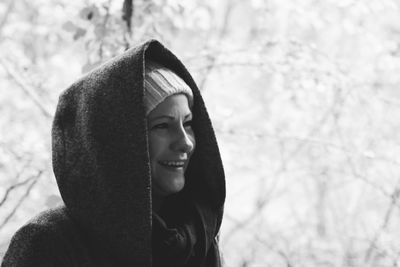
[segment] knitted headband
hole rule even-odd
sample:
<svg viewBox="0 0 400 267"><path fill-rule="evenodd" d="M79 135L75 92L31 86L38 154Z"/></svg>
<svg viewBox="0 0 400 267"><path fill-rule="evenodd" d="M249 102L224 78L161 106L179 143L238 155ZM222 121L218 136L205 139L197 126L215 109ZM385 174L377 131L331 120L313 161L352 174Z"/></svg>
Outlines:
<svg viewBox="0 0 400 267"><path fill-rule="evenodd" d="M190 108L192 107L193 101L193 94L191 89L179 76L169 69L157 63L150 61L146 62L145 70L144 89L145 87L144 97L144 101L146 112L146 116L158 105L162 102L168 97L172 95L182 93L186 95L188 99Z"/></svg>

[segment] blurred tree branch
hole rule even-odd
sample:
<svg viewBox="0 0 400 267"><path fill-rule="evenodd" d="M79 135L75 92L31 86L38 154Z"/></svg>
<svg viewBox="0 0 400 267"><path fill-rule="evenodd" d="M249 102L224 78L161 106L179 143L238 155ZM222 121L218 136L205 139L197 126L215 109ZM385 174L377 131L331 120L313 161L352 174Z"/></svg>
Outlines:
<svg viewBox="0 0 400 267"><path fill-rule="evenodd" d="M9 144L5 143L7 142L1 141L0 142L0 146L3 150L11 155L18 161L22 159L23 157L20 155L15 151L11 148L10 148Z"/></svg>
<svg viewBox="0 0 400 267"><path fill-rule="evenodd" d="M0 202L0 207L5 203L8 197L11 192L19 187L24 185L28 183L29 181L33 179L33 177L31 177L23 181L12 185L8 188L7 189L4 195L2 200ZM27 161L24 166L17 174L15 178L15 180L18 180L21 175L28 165L29 165L30 161Z"/></svg>
<svg viewBox="0 0 400 267"><path fill-rule="evenodd" d="M0 202L0 207L5 203L8 197L11 192L19 187L23 186L30 182L30 181L34 179L34 177L30 177L25 180L21 182L17 183L13 185L8 188L7 189L3 198Z"/></svg>
<svg viewBox="0 0 400 267"><path fill-rule="evenodd" d="M131 21L133 14L134 8L133 4L133 0L124 0L123 4L122 13L122 18L125 22L127 26L128 30L128 32L131 32Z"/></svg>
<svg viewBox="0 0 400 267"><path fill-rule="evenodd" d="M397 205L398 200L400 196L400 188L397 186L393 191L391 195L391 201L384 215L383 221L381 227L378 229L370 243L365 255L365 266L369 266L370 264L374 264L372 260L375 251L377 247L377 243L382 233L387 229L388 225L393 213L394 209Z"/></svg>
<svg viewBox="0 0 400 267"><path fill-rule="evenodd" d="M130 43L129 39L132 35L132 30L133 32L132 25L131 25L134 15L134 4L133 0L125 0L123 4L122 13L122 18L126 23L127 26L126 31L123 35L123 41L125 46L125 50L129 49L130 45Z"/></svg>
<svg viewBox="0 0 400 267"><path fill-rule="evenodd" d="M110 16L110 10L111 0L109 0L107 6L105 3L103 6L106 11L103 22L101 25L103 33L105 33L107 28L107 24L109 20ZM102 34L100 40L100 44L98 53L100 61L104 60L103 59L104 50L103 52L105 34Z"/></svg>
<svg viewBox="0 0 400 267"><path fill-rule="evenodd" d="M35 90L28 85L27 85L23 78L19 75L17 71L12 68L6 61L6 60L0 58L0 62L3 67L11 78L18 84L23 91L36 105L40 110L45 117L51 120L52 116L51 112L47 110L47 108L43 105L41 101L34 91Z"/></svg>
<svg viewBox="0 0 400 267"><path fill-rule="evenodd" d="M11 0L10 0L8 4L8 6L3 15L2 19L0 21L0 36L1 38L1 33L3 28L7 21L12 10L13 9L16 2L17 1Z"/></svg>
<svg viewBox="0 0 400 267"><path fill-rule="evenodd" d="M220 47L221 43L227 32L228 27L229 23L229 19L233 8L234 6L234 1L227 0L227 6L225 12L223 23L217 37L216 47L217 47L216 51L214 51L214 53L209 54L208 58L210 63L208 65L202 78L199 83L199 88L204 91L204 87L209 75L210 75L219 56L219 50L223 50Z"/></svg>
<svg viewBox="0 0 400 267"><path fill-rule="evenodd" d="M254 234L254 239L261 244L269 249L269 251L272 251L276 253L285 261L286 267L291 267L295 266L287 253L281 249L274 246L268 243L264 240L260 238L260 236L256 234L255 236Z"/></svg>
<svg viewBox="0 0 400 267"><path fill-rule="evenodd" d="M30 192L36 184L43 173L45 171L41 170L40 170L35 176L28 179L27 179L25 184L32 180L34 181L30 183L25 192L23 196L19 199L17 203L7 217L5 218L0 226L0 229L2 229L8 222L11 219L18 209L22 204L27 197L29 196Z"/></svg>

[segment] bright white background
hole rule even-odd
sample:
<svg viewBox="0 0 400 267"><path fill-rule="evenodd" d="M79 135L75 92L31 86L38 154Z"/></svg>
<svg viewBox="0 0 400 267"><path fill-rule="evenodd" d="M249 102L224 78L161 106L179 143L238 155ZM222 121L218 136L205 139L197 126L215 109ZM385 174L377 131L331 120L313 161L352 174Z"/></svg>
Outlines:
<svg viewBox="0 0 400 267"><path fill-rule="evenodd" d="M24 1L2 0L0 5L0 255L4 253L13 232L40 211L59 204L60 199L51 168L50 131L52 118L59 93L82 74L130 46L149 38L157 38L178 55L188 67L202 91L214 125L225 167L227 187L226 211L221 231L220 243L226 266L308 266L397 266L400 262L400 219L399 215L400 173L400 60L400 2L396 0L254 0L250 1L228 0L218 1L134 0L130 31L120 16L124 0L96 1L44 0Z"/></svg>

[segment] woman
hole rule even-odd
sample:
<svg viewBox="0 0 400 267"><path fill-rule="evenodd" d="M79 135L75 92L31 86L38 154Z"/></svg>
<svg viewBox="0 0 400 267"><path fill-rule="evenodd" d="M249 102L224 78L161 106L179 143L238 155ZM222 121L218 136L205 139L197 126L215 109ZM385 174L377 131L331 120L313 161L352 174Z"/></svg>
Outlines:
<svg viewBox="0 0 400 267"><path fill-rule="evenodd" d="M44 212L21 228L14 236L1 266L194 266L221 266L216 237L221 224L225 194L225 184L223 168L214 132L200 93L192 78L183 65L174 55L157 41L151 40L113 59L74 83L60 97L53 125L52 135L54 172L65 206Z"/></svg>

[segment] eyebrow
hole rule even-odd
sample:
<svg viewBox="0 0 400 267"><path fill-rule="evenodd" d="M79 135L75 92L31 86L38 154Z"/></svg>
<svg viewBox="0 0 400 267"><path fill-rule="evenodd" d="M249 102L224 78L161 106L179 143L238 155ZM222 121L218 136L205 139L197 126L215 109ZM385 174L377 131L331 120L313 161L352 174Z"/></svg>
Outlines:
<svg viewBox="0 0 400 267"><path fill-rule="evenodd" d="M166 118L170 120L176 119L175 118L174 116L166 115L161 115L159 116L158 116L154 118L151 119L151 121L157 120L159 119ZM188 117L192 116L192 113L187 113L189 114L185 115L184 119L187 119Z"/></svg>

